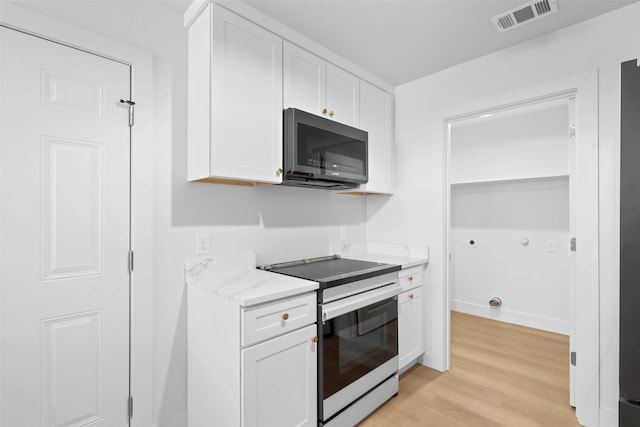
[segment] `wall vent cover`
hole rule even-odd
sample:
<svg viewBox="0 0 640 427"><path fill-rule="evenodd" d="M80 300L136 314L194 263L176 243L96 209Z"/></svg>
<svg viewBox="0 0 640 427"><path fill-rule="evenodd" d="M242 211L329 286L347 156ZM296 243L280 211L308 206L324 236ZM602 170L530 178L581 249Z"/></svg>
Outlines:
<svg viewBox="0 0 640 427"><path fill-rule="evenodd" d="M499 32L505 32L523 24L531 22L558 11L557 0L535 0L495 16L491 19Z"/></svg>

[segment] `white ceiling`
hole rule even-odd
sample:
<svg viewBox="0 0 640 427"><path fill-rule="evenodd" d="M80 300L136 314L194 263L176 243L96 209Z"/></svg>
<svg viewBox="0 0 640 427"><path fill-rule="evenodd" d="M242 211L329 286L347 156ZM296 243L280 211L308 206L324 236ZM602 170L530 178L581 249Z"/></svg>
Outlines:
<svg viewBox="0 0 640 427"><path fill-rule="evenodd" d="M523 0L250 0L249 4L382 78L392 84L398 85L562 28L637 1L633 0L557 0L559 12L503 33L498 33L489 18L528 2Z"/></svg>
<svg viewBox="0 0 640 427"><path fill-rule="evenodd" d="M640 0L557 0L559 12L499 34L491 22L491 17L523 4L527 0L246 0L250 5L394 85L401 84L585 20ZM43 1L19 0L17 3L45 14L121 39L123 31L116 31L117 26L110 26L102 19L105 7L122 11L118 14L126 19L129 10L143 8L152 12L157 7L176 14L178 20L191 0L55 0ZM114 28L113 34L109 34L110 28Z"/></svg>

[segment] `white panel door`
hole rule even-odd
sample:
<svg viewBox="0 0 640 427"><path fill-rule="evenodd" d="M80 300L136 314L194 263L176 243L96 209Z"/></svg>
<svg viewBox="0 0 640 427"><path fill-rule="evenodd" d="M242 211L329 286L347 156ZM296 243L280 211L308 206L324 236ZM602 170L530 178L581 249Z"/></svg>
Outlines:
<svg viewBox="0 0 640 427"><path fill-rule="evenodd" d="M339 122L355 127L359 127L359 78L329 63L327 63L327 101L328 115L333 119Z"/></svg>
<svg viewBox="0 0 640 427"><path fill-rule="evenodd" d="M314 114L327 116L328 112L326 106L326 61L319 57L305 50L285 41L284 46L283 60L284 64L284 108L297 108Z"/></svg>
<svg viewBox="0 0 640 427"><path fill-rule="evenodd" d="M0 424L7 427L62 426L128 426L127 402L129 391L129 277L128 268L129 232L129 142L128 110L120 105L119 99L130 97L130 67L104 58L5 28L0 28L1 75L0 86L0 189L1 418Z"/></svg>
<svg viewBox="0 0 640 427"><path fill-rule="evenodd" d="M242 391L242 427L297 427L317 425L317 345L312 338L316 335L316 324L304 328L242 350Z"/></svg>
<svg viewBox="0 0 640 427"><path fill-rule="evenodd" d="M211 157L211 175L248 181L278 183L282 181L278 169L282 167L282 39L247 20L215 4L212 8L213 43L211 76L212 80Z"/></svg>

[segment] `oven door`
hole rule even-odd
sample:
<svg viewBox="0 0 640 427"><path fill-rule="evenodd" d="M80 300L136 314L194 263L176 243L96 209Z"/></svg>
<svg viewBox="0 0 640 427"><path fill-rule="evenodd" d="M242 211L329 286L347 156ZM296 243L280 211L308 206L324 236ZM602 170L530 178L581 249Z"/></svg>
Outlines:
<svg viewBox="0 0 640 427"><path fill-rule="evenodd" d="M319 380L319 406L320 418L325 421L334 415L398 371L399 366L398 349L398 315L397 296L401 288L396 283L326 304L321 305L322 320L319 324L320 347Z"/></svg>

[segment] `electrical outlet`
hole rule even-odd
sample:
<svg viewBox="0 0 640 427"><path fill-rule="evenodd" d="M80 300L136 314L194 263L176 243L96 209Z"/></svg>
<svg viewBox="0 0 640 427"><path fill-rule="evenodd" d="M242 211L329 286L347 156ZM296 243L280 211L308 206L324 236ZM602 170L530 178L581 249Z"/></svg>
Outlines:
<svg viewBox="0 0 640 427"><path fill-rule="evenodd" d="M348 239L348 237L347 228L343 226L344 227L340 227L340 240L343 241L347 241Z"/></svg>
<svg viewBox="0 0 640 427"><path fill-rule="evenodd" d="M196 255L205 255L210 253L210 237L209 233L196 234Z"/></svg>

